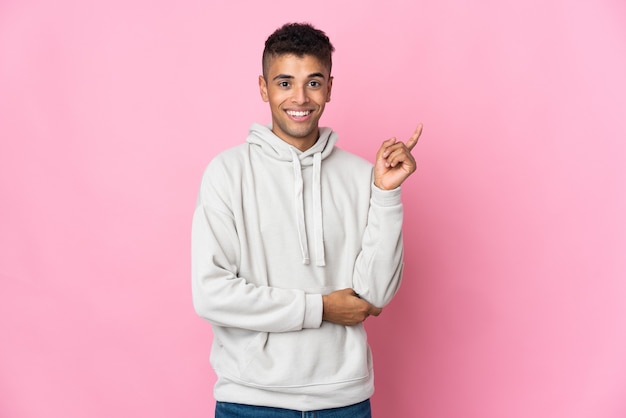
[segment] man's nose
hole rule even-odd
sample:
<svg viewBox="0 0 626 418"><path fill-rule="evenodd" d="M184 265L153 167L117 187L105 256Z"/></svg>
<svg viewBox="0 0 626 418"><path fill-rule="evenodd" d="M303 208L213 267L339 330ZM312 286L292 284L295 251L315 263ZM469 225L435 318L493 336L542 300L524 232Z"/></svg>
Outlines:
<svg viewBox="0 0 626 418"><path fill-rule="evenodd" d="M294 88L293 93L292 102L295 104L301 105L308 102L309 100L307 95L306 90L304 87Z"/></svg>

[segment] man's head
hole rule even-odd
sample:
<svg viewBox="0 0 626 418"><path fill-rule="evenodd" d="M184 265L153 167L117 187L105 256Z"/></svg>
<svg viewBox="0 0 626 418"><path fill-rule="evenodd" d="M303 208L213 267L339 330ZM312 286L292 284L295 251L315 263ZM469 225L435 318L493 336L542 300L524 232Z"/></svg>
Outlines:
<svg viewBox="0 0 626 418"><path fill-rule="evenodd" d="M280 138L291 145L303 151L309 148L317 141L319 134L318 124L327 103L330 99L332 85L331 68L331 55L334 49L326 35L308 24L287 24L272 34L266 42L263 58L263 75L259 77L260 92L263 100L269 103L272 115L272 131Z"/></svg>
<svg viewBox="0 0 626 418"><path fill-rule="evenodd" d="M282 26L269 36L265 43L262 62L263 68L263 75L267 78L267 72L273 59L283 55L294 55L300 57L307 55L315 56L327 69L330 76L332 65L332 55L334 48L329 39L324 32L315 28L311 25L306 23L290 23Z"/></svg>

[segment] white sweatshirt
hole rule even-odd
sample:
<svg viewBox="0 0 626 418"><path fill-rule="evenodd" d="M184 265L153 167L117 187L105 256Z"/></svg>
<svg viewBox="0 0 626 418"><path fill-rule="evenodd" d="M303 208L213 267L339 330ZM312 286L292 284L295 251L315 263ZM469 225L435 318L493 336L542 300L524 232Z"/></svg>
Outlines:
<svg viewBox="0 0 626 418"><path fill-rule="evenodd" d="M268 127L253 123L246 143L227 150L214 158L204 172L192 225L192 287L194 307L199 315L211 322L213 330L211 362L218 378L214 391L215 400L302 410L340 407L363 401L372 395L374 387L371 355L363 325L342 326L322 321L322 295L345 288L353 288L362 298L379 307L386 305L399 288L402 270L402 207L399 189L384 192L372 184L372 164L334 146L338 136L328 128L321 128L319 140L309 150L302 152L276 137Z"/></svg>

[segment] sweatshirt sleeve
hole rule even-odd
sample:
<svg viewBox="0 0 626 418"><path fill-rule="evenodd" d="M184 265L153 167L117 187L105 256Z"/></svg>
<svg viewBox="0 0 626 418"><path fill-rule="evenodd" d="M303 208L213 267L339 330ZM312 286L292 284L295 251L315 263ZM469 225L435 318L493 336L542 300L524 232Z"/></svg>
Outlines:
<svg viewBox="0 0 626 418"><path fill-rule="evenodd" d="M212 185L220 182L207 182L205 176L192 221L191 253L192 263L192 293L194 307L198 315L215 325L264 332L281 332L296 331L306 328L319 328L322 321L322 296L318 294L307 294L299 289L286 289L255 285L252 281L239 275L240 250L238 233L235 220L224 199L220 198L220 191Z"/></svg>
<svg viewBox="0 0 626 418"><path fill-rule="evenodd" d="M378 307L382 307L388 304L399 288L402 276L403 266L403 249L402 230L403 212L400 187L393 190L381 190L372 184L368 219L362 240L362 247L356 261L353 279L353 288L359 296Z"/></svg>

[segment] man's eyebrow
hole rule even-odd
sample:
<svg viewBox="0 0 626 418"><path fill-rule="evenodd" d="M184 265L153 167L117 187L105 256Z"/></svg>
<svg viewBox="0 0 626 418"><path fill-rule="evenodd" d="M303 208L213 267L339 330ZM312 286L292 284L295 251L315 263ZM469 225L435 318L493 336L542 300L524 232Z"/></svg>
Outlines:
<svg viewBox="0 0 626 418"><path fill-rule="evenodd" d="M272 79L273 81L283 79L294 79L295 77L291 75L285 74L279 74ZM308 78L320 78L324 79L325 78L324 74L320 72L316 72L308 75Z"/></svg>
<svg viewBox="0 0 626 418"><path fill-rule="evenodd" d="M276 76L271 80L286 79L292 79L295 77L290 75L284 74L280 74Z"/></svg>

